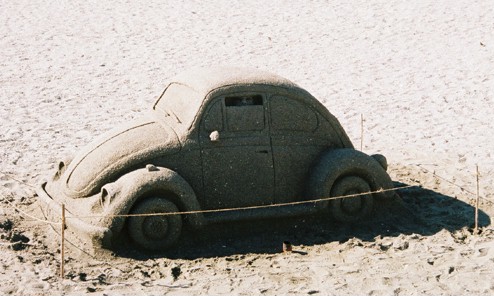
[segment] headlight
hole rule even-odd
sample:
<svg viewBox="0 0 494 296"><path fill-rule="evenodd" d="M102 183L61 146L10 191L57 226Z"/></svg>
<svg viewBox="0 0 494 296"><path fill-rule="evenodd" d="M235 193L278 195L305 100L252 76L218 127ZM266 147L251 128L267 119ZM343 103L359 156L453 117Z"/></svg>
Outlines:
<svg viewBox="0 0 494 296"><path fill-rule="evenodd" d="M107 209L113 200L116 195L117 191L116 185L114 183L110 183L105 185L104 185L101 190L100 197L100 203L101 207L103 210Z"/></svg>
<svg viewBox="0 0 494 296"><path fill-rule="evenodd" d="M66 158L66 159L59 161L59 162L53 177L53 180L58 180L62 174L63 174L70 163L72 159L73 158Z"/></svg>

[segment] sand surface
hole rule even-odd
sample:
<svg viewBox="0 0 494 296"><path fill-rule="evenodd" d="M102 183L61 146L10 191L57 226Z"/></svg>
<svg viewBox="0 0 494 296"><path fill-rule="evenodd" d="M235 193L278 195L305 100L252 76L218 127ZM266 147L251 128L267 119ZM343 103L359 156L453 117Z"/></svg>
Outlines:
<svg viewBox="0 0 494 296"><path fill-rule="evenodd" d="M494 210L494 6L492 1L307 1L183 1L67 1L63 0L33 1L0 1L0 183L1 187L0 230L0 294L29 295L77 294L114 295L182 294L241 295L421 295L494 295L494 228L490 225ZM47 225L14 211L13 206L32 216L40 217L34 189L28 185L37 185L53 168L57 160L73 153L100 134L125 121L143 115L171 77L191 67L219 64L255 67L280 74L310 91L338 118L356 146L360 148L360 119L364 116L364 152L386 154L393 180L402 184L422 186L399 191L404 204L364 225L347 225L329 222L324 216L218 226L202 231L183 253L171 258L99 260L95 258L78 259L68 251L65 278L58 278L60 259L58 238ZM472 235L477 164L480 171L480 234ZM281 244L288 239L296 252L281 254Z"/></svg>

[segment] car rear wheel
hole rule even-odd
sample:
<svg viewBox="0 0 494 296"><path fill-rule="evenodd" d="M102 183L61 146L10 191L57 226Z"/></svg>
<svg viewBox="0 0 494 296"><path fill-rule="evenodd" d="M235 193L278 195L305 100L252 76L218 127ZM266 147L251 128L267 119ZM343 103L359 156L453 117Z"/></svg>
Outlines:
<svg viewBox="0 0 494 296"><path fill-rule="evenodd" d="M128 218L128 227L129 235L133 242L141 249L152 251L165 250L177 242L181 234L182 228L182 217L179 215L152 215L144 216L147 214L170 213L176 213L180 211L174 203L165 199L153 197L154 198L147 198L134 206L130 213L133 215L144 215L142 216L132 216Z"/></svg>
<svg viewBox="0 0 494 296"><path fill-rule="evenodd" d="M371 188L365 180L356 176L347 176L336 181L331 190L331 197L344 197L337 199L331 200L329 207L330 212L336 220L344 222L354 222L366 218L373 211L373 198L371 193L359 195L363 193L371 192ZM345 197L343 196L349 196L351 197ZM356 196L351 196L352 195L358 195Z"/></svg>

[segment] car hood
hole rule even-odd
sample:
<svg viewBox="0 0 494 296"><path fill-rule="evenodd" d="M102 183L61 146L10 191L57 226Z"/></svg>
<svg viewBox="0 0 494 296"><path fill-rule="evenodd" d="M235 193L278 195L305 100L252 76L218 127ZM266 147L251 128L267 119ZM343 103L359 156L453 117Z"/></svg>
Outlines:
<svg viewBox="0 0 494 296"><path fill-rule="evenodd" d="M152 162L152 160L167 154L172 154L180 151L180 144L178 138L172 128L156 121L142 118L121 126L108 132L101 136L81 150L70 162L66 169L63 163L59 166L59 170L55 176L60 175L58 183L64 187L63 191L66 196L74 198L86 197L97 193L104 184L114 181L124 174Z"/></svg>

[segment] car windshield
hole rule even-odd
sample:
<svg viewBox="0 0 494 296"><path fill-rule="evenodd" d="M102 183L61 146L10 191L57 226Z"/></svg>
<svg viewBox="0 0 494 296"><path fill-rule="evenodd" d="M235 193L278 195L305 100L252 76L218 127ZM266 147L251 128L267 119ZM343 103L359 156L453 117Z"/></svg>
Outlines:
<svg viewBox="0 0 494 296"><path fill-rule="evenodd" d="M182 128L188 129L191 125L197 113L202 101L196 91L186 85L175 83L171 83L154 105L153 109L162 113L167 118L174 123L182 126Z"/></svg>

